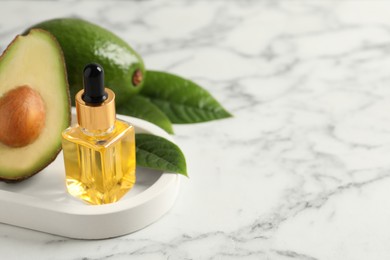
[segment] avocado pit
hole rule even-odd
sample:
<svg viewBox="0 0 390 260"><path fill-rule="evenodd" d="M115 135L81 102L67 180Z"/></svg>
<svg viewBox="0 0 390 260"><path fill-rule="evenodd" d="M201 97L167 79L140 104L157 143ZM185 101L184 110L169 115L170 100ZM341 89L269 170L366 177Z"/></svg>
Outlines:
<svg viewBox="0 0 390 260"><path fill-rule="evenodd" d="M24 85L15 88L5 93L0 99L0 142L10 147L23 147L34 142L39 136L45 126L46 112L44 101L39 93L28 85Z"/></svg>

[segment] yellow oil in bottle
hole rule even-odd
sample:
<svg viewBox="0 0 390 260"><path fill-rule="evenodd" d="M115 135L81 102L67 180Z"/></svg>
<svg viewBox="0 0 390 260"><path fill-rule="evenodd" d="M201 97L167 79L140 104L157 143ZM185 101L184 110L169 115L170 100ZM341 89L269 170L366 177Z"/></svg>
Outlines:
<svg viewBox="0 0 390 260"><path fill-rule="evenodd" d="M80 127L71 127L63 132L63 146L66 177L66 185L69 193L91 204L99 205L116 202L128 192L133 186L136 180L135 169L135 146L134 127L123 121L116 120L113 131L103 135L89 135L83 132Z"/></svg>

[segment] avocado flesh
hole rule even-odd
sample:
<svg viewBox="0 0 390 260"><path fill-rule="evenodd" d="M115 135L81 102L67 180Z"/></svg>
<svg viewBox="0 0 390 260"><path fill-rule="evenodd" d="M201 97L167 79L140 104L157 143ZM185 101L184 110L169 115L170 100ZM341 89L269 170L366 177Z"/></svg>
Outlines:
<svg viewBox="0 0 390 260"><path fill-rule="evenodd" d="M25 36L17 36L4 52L0 58L0 98L6 93L19 86L27 85L39 93L43 101L46 110L45 125L38 137L34 142L25 146L16 148L10 147L0 143L0 179L9 182L23 180L35 174L45 167L54 160L61 149L61 133L70 124L70 106L67 81L66 76L66 71L60 46L59 46L54 37L47 32L42 30L31 30L29 34Z"/></svg>
<svg viewBox="0 0 390 260"><path fill-rule="evenodd" d="M143 85L144 79L137 86L133 82L133 78L136 71L139 70L145 79L145 70L143 62L140 56L123 40L109 31L101 27L81 19L65 18L45 21L30 28L40 28L48 31L55 36L62 48L66 63L72 103L76 94L83 86L81 74L85 65L92 62L100 63L105 71L105 85L116 93L116 104L119 105L125 103L129 97L139 92Z"/></svg>

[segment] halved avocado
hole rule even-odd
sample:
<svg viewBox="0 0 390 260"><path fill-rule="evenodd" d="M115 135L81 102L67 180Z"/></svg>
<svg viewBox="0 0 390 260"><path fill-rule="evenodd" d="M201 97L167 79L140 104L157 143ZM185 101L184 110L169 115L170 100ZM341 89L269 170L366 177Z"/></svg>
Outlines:
<svg viewBox="0 0 390 260"><path fill-rule="evenodd" d="M62 51L54 37L48 32L38 29L32 29L28 35L16 37L7 48L0 58L0 180L11 182L21 181L37 173L55 159L61 149L61 133L70 123L70 105L66 72Z"/></svg>

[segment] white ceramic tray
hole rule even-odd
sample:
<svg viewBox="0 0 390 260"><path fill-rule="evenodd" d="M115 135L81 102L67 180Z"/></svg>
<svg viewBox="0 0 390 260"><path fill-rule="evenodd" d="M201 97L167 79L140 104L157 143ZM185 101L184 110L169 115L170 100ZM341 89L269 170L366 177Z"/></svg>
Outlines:
<svg viewBox="0 0 390 260"><path fill-rule="evenodd" d="M64 167L62 153L60 153L55 161L40 173L25 181L14 184L0 183L0 222L26 228L72 238L87 239L100 239L124 235L141 229L157 220L172 207L178 193L179 185L179 175L140 168L136 170L137 180L134 188L119 201L115 203L96 206L88 205L74 198L66 192ZM137 133L149 133L161 136L172 141L171 137L160 128L148 122L135 118L117 115L118 117L129 122L134 125Z"/></svg>

